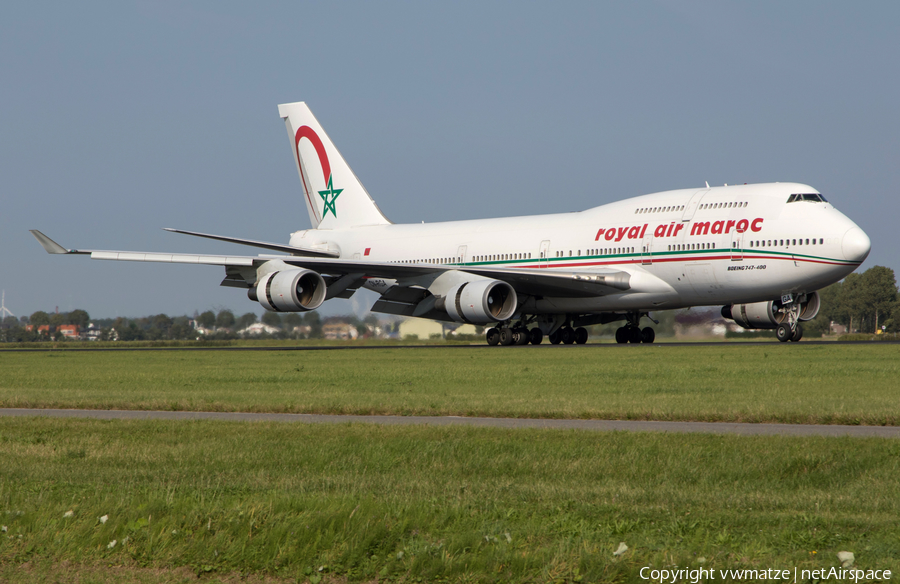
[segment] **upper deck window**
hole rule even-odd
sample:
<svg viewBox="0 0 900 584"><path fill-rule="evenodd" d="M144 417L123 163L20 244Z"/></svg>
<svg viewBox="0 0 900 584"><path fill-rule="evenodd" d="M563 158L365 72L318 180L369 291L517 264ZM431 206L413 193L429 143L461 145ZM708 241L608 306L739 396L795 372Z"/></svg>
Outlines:
<svg viewBox="0 0 900 584"><path fill-rule="evenodd" d="M793 194L789 196L787 203L802 201L809 202L827 202L825 198L821 194L815 193L810 194Z"/></svg>

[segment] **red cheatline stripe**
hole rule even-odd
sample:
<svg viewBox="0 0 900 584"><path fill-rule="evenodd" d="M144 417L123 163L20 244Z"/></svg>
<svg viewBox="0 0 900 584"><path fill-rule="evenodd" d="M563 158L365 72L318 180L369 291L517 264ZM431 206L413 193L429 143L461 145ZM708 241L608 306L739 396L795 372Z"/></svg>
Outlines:
<svg viewBox="0 0 900 584"><path fill-rule="evenodd" d="M499 267L541 268L565 268L615 265L620 264L639 264L643 262L640 256L626 258L598 261L558 263L554 262L522 265L516 264L503 266L503 262L491 263L493 265ZM676 262L722 260L731 260L731 254L721 255L666 257L652 257L652 264L667 262ZM776 256L744 255L743 260L755 259L789 261L796 261L810 263L834 265L852 265L852 262L845 262ZM486 265L482 267L488 268L492 265ZM644 265L652 265L648 263Z"/></svg>
<svg viewBox="0 0 900 584"><path fill-rule="evenodd" d="M303 138L307 138L313 145L316 151L323 173L326 186L331 175L330 165L325 148L323 143L314 130L308 126L302 126L296 131L295 138L295 143L298 165L300 164L299 142ZM309 204L318 218L317 207L313 202L310 196L310 188L305 183L304 178L304 187Z"/></svg>

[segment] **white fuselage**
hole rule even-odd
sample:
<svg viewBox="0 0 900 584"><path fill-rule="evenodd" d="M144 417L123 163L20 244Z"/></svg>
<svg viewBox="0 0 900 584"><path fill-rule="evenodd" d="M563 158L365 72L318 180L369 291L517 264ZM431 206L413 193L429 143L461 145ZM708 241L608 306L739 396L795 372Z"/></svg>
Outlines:
<svg viewBox="0 0 900 584"><path fill-rule="evenodd" d="M531 298L528 312L543 313L670 309L690 306L769 301L783 294L811 292L844 278L864 260L869 250L869 239L857 225L827 202L803 200L788 202L792 194L818 194L814 188L796 183L774 183L669 191L637 197L573 213L419 224L360 226L346 229L298 231L291 236L291 246L329 248L347 260L465 266L498 266L570 271L612 269L628 272L639 286L629 292L586 298Z"/></svg>

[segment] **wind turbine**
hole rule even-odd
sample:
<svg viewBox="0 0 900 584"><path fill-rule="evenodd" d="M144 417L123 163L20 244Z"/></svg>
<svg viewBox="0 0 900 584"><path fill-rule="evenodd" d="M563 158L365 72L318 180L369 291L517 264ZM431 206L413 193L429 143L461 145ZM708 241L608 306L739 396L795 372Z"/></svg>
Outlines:
<svg viewBox="0 0 900 584"><path fill-rule="evenodd" d="M6 308L5 303L5 289L2 292L2 300L0 300L0 321L7 316L15 316L10 310Z"/></svg>

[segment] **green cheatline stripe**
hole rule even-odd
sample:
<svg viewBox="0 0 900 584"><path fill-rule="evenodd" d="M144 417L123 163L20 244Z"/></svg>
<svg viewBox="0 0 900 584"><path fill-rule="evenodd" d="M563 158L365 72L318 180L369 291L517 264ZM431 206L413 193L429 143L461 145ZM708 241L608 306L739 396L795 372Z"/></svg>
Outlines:
<svg viewBox="0 0 900 584"><path fill-rule="evenodd" d="M818 256L788 252L772 251L761 251L757 248L743 248L736 251L731 248L714 248L716 249L696 250L666 251L652 252L647 254L635 253L599 255L589 255L555 258L544 258L516 260L500 260L457 263L451 265L462 266L480 266L503 265L543 262L566 262L597 259L640 258L653 259L663 257L699 255L714 253L730 253L737 251L742 255L751 254L756 254L772 256L771 259L784 259L788 257L795 257L801 259L819 260L850 265L861 263L822 256Z"/></svg>
<svg viewBox="0 0 900 584"><path fill-rule="evenodd" d="M819 260L851 264L861 262L855 262L822 256L818 256L788 252L761 250L758 248L742 248L738 250L734 250L731 248L715 248L717 249L697 250L690 250L655 252L649 255L653 257L687 254L730 253L737 251L743 255L752 254L756 254L772 256L782 256L776 259L781 259L784 257L793 257L805 259Z"/></svg>

